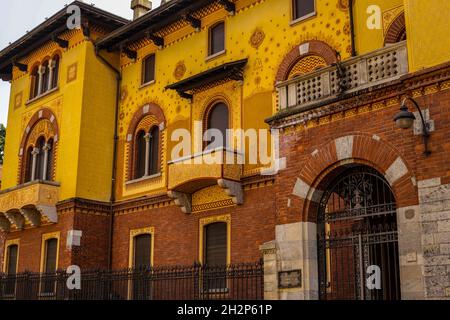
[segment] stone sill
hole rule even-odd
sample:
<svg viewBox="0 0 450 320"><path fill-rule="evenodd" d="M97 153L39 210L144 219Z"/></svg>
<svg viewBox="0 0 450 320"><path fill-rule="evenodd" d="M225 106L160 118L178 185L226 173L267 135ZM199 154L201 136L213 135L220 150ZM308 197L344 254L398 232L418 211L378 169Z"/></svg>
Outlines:
<svg viewBox="0 0 450 320"><path fill-rule="evenodd" d="M59 91L59 87L58 86L54 88L49 90L44 93L29 100L24 104L27 105L27 106L49 95L55 92Z"/></svg>

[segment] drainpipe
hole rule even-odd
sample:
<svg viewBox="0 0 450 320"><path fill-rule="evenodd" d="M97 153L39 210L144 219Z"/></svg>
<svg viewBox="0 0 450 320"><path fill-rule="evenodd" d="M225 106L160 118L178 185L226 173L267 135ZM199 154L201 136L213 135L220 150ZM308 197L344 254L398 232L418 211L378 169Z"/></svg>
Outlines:
<svg viewBox="0 0 450 320"><path fill-rule="evenodd" d="M358 56L357 55L355 43L355 37L354 18L354 13L353 9L354 1L356 0L349 0L349 9L350 23L350 27L351 45L351 53L352 57Z"/></svg>
<svg viewBox="0 0 450 320"><path fill-rule="evenodd" d="M116 96L115 115L115 121L114 136L113 159L112 174L111 183L111 187L110 204L111 208L110 227L108 255L108 262L109 270L113 269L112 268L112 253L113 239L114 217L114 204L116 200L115 196L116 180L117 159L118 139L118 115L119 111L120 91L120 86L122 78L120 70L118 70L101 55L97 47L95 49L95 53L97 57L104 64L109 68L116 74L117 82Z"/></svg>

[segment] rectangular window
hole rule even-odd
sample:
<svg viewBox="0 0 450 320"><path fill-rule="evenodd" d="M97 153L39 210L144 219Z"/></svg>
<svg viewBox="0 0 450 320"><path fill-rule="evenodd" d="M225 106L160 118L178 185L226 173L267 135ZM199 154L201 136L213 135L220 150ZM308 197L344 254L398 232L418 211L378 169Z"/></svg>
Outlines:
<svg viewBox="0 0 450 320"><path fill-rule="evenodd" d="M14 244L7 247L6 258L6 274L7 276L5 285L4 290L5 295L13 297L15 296L16 288L16 279L17 269L18 253L19 249L18 245Z"/></svg>
<svg viewBox="0 0 450 320"><path fill-rule="evenodd" d="M55 291L56 279L57 259L58 243L58 239L52 238L45 241L44 262L43 271L44 275L43 276L41 290L41 294L53 294Z"/></svg>
<svg viewBox="0 0 450 320"><path fill-rule="evenodd" d="M150 267L151 263L151 234L145 234L134 237L134 260L133 267L137 268L141 268Z"/></svg>
<svg viewBox="0 0 450 320"><path fill-rule="evenodd" d="M133 283L132 292L132 300L151 300L152 294L152 290L151 282L145 272L147 270L151 267L151 252L152 234L142 234L134 237L134 253L133 266L137 275L134 279Z"/></svg>
<svg viewBox="0 0 450 320"><path fill-rule="evenodd" d="M147 84L155 80L155 55L153 54L148 56L143 60L143 71L142 84Z"/></svg>
<svg viewBox="0 0 450 320"><path fill-rule="evenodd" d="M314 15L315 13L315 0L293 0L293 21L298 20L303 18L307 18Z"/></svg>
<svg viewBox="0 0 450 320"><path fill-rule="evenodd" d="M225 49L225 22L221 22L217 24L210 28L209 37L209 54L210 56L224 51Z"/></svg>
<svg viewBox="0 0 450 320"><path fill-rule="evenodd" d="M204 262L206 266L204 282L204 289L209 292L221 292L227 289L227 276L226 272L227 264L227 223L223 222L210 224L204 227Z"/></svg>

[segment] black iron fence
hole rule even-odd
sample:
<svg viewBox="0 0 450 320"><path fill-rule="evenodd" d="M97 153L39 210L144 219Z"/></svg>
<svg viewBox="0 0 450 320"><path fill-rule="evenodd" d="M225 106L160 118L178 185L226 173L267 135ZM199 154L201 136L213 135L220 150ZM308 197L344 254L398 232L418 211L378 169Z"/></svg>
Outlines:
<svg viewBox="0 0 450 320"><path fill-rule="evenodd" d="M53 274L46 274L26 272L14 275L0 275L0 300L229 300L262 300L264 296L264 280L263 263L259 262L215 267L204 266L197 264L190 266L158 267L115 271L90 271L81 273L81 289L69 289L67 283L73 283L71 276L64 271L59 271Z"/></svg>

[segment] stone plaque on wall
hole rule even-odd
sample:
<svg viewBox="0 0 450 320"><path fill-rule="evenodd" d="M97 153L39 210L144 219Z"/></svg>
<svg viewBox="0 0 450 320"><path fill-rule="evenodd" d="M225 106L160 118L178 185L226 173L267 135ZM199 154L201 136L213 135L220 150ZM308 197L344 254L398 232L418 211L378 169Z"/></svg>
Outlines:
<svg viewBox="0 0 450 320"><path fill-rule="evenodd" d="M278 276L279 280L279 288L281 289L294 288L300 288L302 285L302 281L301 270L294 270L290 271L285 271L279 272Z"/></svg>

